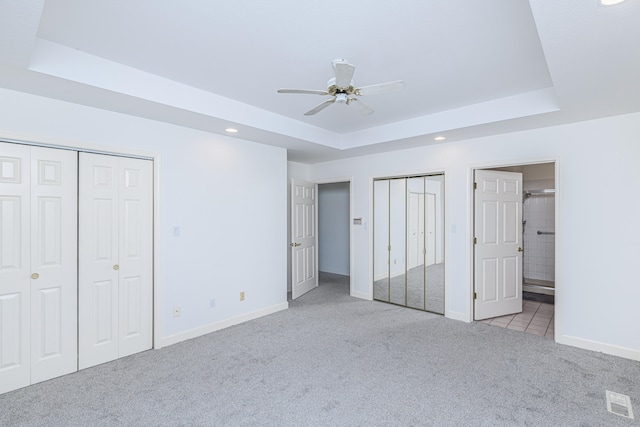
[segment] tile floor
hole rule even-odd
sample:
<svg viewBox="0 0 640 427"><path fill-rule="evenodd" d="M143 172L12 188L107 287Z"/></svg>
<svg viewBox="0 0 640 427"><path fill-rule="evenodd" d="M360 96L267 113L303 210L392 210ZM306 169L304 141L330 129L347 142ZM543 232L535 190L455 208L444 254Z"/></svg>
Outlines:
<svg viewBox="0 0 640 427"><path fill-rule="evenodd" d="M532 301L525 300L523 303L523 311L521 313L482 320L481 322L492 325L533 334L554 339L554 305Z"/></svg>

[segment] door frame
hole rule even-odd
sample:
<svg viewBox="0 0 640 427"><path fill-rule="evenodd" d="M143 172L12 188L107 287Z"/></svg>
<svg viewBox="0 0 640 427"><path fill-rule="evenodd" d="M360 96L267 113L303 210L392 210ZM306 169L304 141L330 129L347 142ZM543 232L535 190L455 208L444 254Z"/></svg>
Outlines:
<svg viewBox="0 0 640 427"><path fill-rule="evenodd" d="M152 349L162 349L162 310L156 309L162 306L162 270L159 263L155 262L162 252L161 219L161 194L160 189L161 157L160 153L147 150L132 149L127 147L117 147L107 146L85 141L80 142L62 139L11 133L0 131L0 142L4 142L41 147L126 157L145 159L153 161L153 221L152 270L153 274L152 285L153 296L152 301Z"/></svg>
<svg viewBox="0 0 640 427"><path fill-rule="evenodd" d="M467 304L468 322L474 322L474 301L473 297L475 288L474 275L474 256L475 250L473 241L474 233L474 222L475 218L474 205L475 198L474 185L475 171L478 170L549 163L554 163L555 205L554 215L556 223L555 246L555 265L554 326L555 330L554 337L555 342L561 342L563 317L561 315L563 308L564 301L562 293L562 264L561 259L562 249L562 228L557 226L561 204L560 157L544 157L542 158L527 158L496 163L492 162L474 164L467 167L467 204L468 208L467 225L468 234L467 243L467 269L468 273Z"/></svg>
<svg viewBox="0 0 640 427"><path fill-rule="evenodd" d="M363 298L361 294L354 291L354 282L353 278L354 270L354 245L353 236L354 232L353 215L353 177L338 177L334 178L310 181L317 185L339 183L349 183L349 265L349 290L350 296ZM365 224L365 219L362 219L363 223L360 227L368 228L368 224ZM318 237L316 237L317 251L319 255L319 246ZM316 208L319 209L319 199L318 197Z"/></svg>

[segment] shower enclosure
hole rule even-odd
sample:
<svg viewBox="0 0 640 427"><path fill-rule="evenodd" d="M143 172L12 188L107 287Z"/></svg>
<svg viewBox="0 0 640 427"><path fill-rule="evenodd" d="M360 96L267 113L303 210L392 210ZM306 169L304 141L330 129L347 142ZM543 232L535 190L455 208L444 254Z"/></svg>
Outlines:
<svg viewBox="0 0 640 427"><path fill-rule="evenodd" d="M378 179L374 180L374 278L373 295L374 299L412 308L444 314L444 223L443 219L444 199L444 174L435 175Z"/></svg>
<svg viewBox="0 0 640 427"><path fill-rule="evenodd" d="M540 294L555 295L555 189L532 189L524 191L523 202L523 241L524 245L523 268L523 291Z"/></svg>

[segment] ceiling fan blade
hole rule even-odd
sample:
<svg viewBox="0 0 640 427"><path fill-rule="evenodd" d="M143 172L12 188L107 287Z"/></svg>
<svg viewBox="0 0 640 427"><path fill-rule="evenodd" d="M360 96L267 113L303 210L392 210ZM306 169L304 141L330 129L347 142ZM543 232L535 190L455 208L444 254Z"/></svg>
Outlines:
<svg viewBox="0 0 640 427"><path fill-rule="evenodd" d="M335 102L335 97L333 97L333 98L326 101L305 113L305 116L309 116L314 115L327 107Z"/></svg>
<svg viewBox="0 0 640 427"><path fill-rule="evenodd" d="M359 114L363 116L367 116L373 113L376 110L374 110L356 98L350 98L348 101L348 105L353 105L353 107L357 110Z"/></svg>
<svg viewBox="0 0 640 427"><path fill-rule="evenodd" d="M352 78L356 67L352 65L345 62L336 62L335 65L335 86L342 88L348 88L351 84Z"/></svg>
<svg viewBox="0 0 640 427"><path fill-rule="evenodd" d="M326 95L329 93L325 90L316 90L296 89L278 89L277 92L280 93L302 94L313 94L322 95Z"/></svg>
<svg viewBox="0 0 640 427"><path fill-rule="evenodd" d="M355 90L355 94L360 96L365 95L373 95L391 92L400 90L404 88L405 84L403 80L394 81L385 83L371 85L360 87Z"/></svg>

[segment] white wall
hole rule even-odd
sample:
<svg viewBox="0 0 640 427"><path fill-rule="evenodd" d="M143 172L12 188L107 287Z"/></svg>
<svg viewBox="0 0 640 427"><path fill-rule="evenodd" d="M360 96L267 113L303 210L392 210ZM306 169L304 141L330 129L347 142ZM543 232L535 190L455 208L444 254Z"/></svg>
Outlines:
<svg viewBox="0 0 640 427"><path fill-rule="evenodd" d="M349 206L349 183L344 181L339 183L331 183L318 185L318 256L319 271L345 275L349 275L349 235L350 229Z"/></svg>
<svg viewBox="0 0 640 427"><path fill-rule="evenodd" d="M155 233L162 252L156 254L156 292L161 296L161 305L157 306L156 333L160 327L160 340L156 345L168 344L271 312L286 308L286 181L287 167L285 150L245 141L124 115L0 89L0 137L53 143L70 146L100 148L117 152L139 152L157 155L157 168L160 227ZM174 306L181 306L181 316L174 319L172 312ZM173 226L179 226L181 231L179 238L173 235ZM239 302L239 291L246 292L246 301ZM216 300L210 309L210 299Z"/></svg>
<svg viewBox="0 0 640 427"><path fill-rule="evenodd" d="M446 279L447 283L446 316L467 321L472 320L471 221L472 215L471 178L473 169L524 163L557 161L556 187L557 191L556 253L557 257L556 292L556 341L603 351L640 360L640 334L636 333L640 320L640 286L635 265L640 257L640 250L637 220L640 216L640 198L626 190L640 187L640 113L458 142L432 145L419 148L311 165L310 179L319 181L347 175L352 177L353 216L371 220L373 178L445 171ZM369 230L359 228L354 230L354 265L352 276L353 295L371 298L372 269L371 234Z"/></svg>

